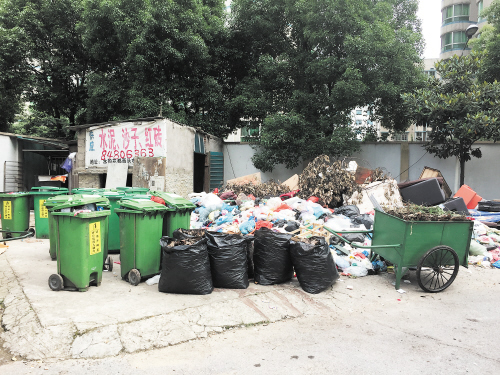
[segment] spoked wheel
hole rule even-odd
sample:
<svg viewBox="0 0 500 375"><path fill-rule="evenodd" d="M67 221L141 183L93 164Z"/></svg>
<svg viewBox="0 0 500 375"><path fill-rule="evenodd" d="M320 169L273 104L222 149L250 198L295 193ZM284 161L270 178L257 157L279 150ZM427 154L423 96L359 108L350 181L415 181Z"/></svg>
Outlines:
<svg viewBox="0 0 500 375"><path fill-rule="evenodd" d="M58 291L62 290L64 285L63 278L58 274L52 274L49 278L48 283L50 288L54 291Z"/></svg>
<svg viewBox="0 0 500 375"><path fill-rule="evenodd" d="M136 286L140 283L141 279L141 275L139 271L137 269L133 269L129 271L128 276L129 283L135 286Z"/></svg>
<svg viewBox="0 0 500 375"><path fill-rule="evenodd" d="M112 272L113 268L113 258L112 260L111 256L108 256L104 264L104 270L106 270L110 272Z"/></svg>
<svg viewBox="0 0 500 375"><path fill-rule="evenodd" d="M426 292L434 293L443 291L452 284L459 270L459 259L457 253L451 248L447 246L438 246L428 250L420 260L417 269L417 278L419 286Z"/></svg>

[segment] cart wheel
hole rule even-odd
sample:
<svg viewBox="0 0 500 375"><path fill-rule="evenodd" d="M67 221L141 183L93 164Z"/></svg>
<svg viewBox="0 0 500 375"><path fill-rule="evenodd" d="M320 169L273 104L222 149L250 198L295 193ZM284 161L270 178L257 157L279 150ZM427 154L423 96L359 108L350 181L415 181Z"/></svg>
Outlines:
<svg viewBox="0 0 500 375"><path fill-rule="evenodd" d="M110 272L112 272L113 268L113 260L110 255L106 258L106 262L104 264L104 270L106 270Z"/></svg>
<svg viewBox="0 0 500 375"><path fill-rule="evenodd" d="M129 272L128 277L129 283L135 286L136 286L140 283L141 279L141 275L139 271L137 269L133 269Z"/></svg>
<svg viewBox="0 0 500 375"><path fill-rule="evenodd" d="M446 246L438 246L428 250L422 258L421 258L417 267L417 278L419 286L426 292L434 293L443 291L452 284L459 270L459 261L457 253L450 247Z"/></svg>
<svg viewBox="0 0 500 375"><path fill-rule="evenodd" d="M63 289L63 278L58 274L52 274L49 278L48 283L50 288L54 291L59 291Z"/></svg>

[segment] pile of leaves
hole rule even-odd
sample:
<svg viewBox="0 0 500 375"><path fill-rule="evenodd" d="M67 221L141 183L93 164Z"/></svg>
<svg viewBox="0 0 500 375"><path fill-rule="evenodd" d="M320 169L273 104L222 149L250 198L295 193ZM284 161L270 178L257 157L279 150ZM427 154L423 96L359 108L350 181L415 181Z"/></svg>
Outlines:
<svg viewBox="0 0 500 375"><path fill-rule="evenodd" d="M330 205L334 207L338 206L343 200L343 195L351 196L356 191L361 192L361 187L356 183L354 174L346 170L347 165L338 160L332 163L327 155L320 155L310 162L299 177L299 182L300 196L305 199L314 196L318 197L321 204Z"/></svg>
<svg viewBox="0 0 500 375"><path fill-rule="evenodd" d="M409 204L402 207L396 208L388 207L384 207L385 212L391 215L407 221L467 221L466 216L450 211L445 211L439 207L428 207L411 204Z"/></svg>
<svg viewBox="0 0 500 375"><path fill-rule="evenodd" d="M269 180L269 181L262 183L255 184L250 182L242 184L231 184L229 183L225 185L224 191L233 191L237 196L241 193L247 195L251 194L255 197L261 198L270 196L271 197L275 197L289 192L290 190L288 186L282 185L277 182L273 180Z"/></svg>

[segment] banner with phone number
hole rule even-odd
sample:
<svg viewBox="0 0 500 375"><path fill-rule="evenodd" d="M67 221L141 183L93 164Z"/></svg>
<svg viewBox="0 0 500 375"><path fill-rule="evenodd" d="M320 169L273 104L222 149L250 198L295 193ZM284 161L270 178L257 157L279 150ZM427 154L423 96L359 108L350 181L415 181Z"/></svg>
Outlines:
<svg viewBox="0 0 500 375"><path fill-rule="evenodd" d="M166 157L166 126L165 122L132 122L110 127L99 127L89 128L86 133L86 142L85 165L87 167L106 166L111 163L125 163L132 166L136 156L147 157Z"/></svg>

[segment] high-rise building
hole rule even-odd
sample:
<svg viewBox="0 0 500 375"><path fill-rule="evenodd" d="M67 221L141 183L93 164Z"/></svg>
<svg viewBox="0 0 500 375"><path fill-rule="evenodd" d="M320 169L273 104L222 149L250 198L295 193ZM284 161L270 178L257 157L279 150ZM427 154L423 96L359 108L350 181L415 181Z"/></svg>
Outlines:
<svg viewBox="0 0 500 375"><path fill-rule="evenodd" d="M445 59L457 54L462 54L466 55L470 52L470 48L465 48L467 43L467 37L465 32L468 26L475 24L479 26L479 31L474 35L477 36L480 32L481 28L486 24L486 19L481 17L482 10L490 6L493 0L441 0L441 7L442 20L441 29L441 48L440 59Z"/></svg>

